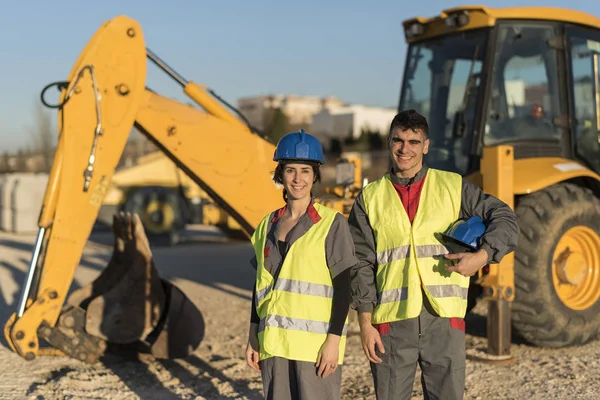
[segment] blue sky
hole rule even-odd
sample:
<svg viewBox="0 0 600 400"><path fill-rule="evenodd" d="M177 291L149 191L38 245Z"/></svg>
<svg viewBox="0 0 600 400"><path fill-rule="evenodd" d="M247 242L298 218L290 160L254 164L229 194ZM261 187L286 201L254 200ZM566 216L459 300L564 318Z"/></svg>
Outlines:
<svg viewBox="0 0 600 400"><path fill-rule="evenodd" d="M2 94L0 98L0 151L12 151L29 143L30 130L35 126L34 113L41 89L50 82L65 79L74 62L86 43L103 22L117 15L126 15L137 20L143 28L147 46L187 79L206 84L232 104L241 97L272 93L283 93L326 96L332 95L351 103L393 107L397 105L406 48L401 23L404 19L418 15L429 16L438 14L442 9L462 4L435 0L427 1L378 0L373 2L348 0L290 2L233 0L209 1L104 0L99 2L34 0L9 2L3 6L0 27ZM490 7L536 5L567 7L599 15L600 7L590 0L576 1L490 1L485 4ZM179 86L157 70L153 65L149 65L148 86L167 96L187 101ZM45 109L54 114L55 110Z"/></svg>

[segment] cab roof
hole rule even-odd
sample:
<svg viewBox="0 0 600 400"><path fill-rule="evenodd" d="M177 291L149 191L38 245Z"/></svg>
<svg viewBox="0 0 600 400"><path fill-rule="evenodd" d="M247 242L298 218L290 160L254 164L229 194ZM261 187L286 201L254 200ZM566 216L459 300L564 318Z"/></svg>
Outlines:
<svg viewBox="0 0 600 400"><path fill-rule="evenodd" d="M403 21L403 25L407 42L411 42L427 38L446 34L461 31L494 26L498 20L506 19L511 20L546 20L564 22L596 28L600 28L600 19L588 13L565 8L549 7L512 7L492 8L480 5L464 5L443 10L440 14L432 17L424 17L418 16ZM449 17L467 13L469 22L462 26L449 26L445 23ZM415 23L423 25L425 29L422 34L411 36L407 33L409 29Z"/></svg>

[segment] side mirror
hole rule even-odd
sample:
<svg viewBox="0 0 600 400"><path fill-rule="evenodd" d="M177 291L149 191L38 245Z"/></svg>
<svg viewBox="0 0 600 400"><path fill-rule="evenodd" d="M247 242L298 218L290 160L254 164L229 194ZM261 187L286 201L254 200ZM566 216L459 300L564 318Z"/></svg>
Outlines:
<svg viewBox="0 0 600 400"><path fill-rule="evenodd" d="M354 183L355 177L355 169L356 167L354 163L345 159L341 159L336 165L336 185L340 185L345 187L350 186Z"/></svg>

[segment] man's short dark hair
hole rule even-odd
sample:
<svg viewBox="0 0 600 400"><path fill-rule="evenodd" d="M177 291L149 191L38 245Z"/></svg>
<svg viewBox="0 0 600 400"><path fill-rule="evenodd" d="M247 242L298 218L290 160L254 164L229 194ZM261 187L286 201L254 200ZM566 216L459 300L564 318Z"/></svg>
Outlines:
<svg viewBox="0 0 600 400"><path fill-rule="evenodd" d="M407 130L409 129L415 132L421 130L424 134L427 139L428 135L428 123L426 118L415 110L413 109L407 109L399 112L393 119L390 125L390 129L387 137L391 137L391 135L396 129Z"/></svg>

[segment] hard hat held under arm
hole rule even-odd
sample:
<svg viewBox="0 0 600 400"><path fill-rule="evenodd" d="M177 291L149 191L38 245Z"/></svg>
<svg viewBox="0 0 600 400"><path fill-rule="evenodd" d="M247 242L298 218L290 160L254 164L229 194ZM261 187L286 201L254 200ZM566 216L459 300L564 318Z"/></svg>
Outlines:
<svg viewBox="0 0 600 400"><path fill-rule="evenodd" d="M461 210L459 218L463 219L467 219L473 216L477 216L481 218L486 227L485 231L478 240L479 244L479 249L484 249L488 254L488 263L499 263L505 255L515 250L518 244L519 228L516 214L506 203L491 195L484 193L480 187L464 179L461 200Z"/></svg>
<svg viewBox="0 0 600 400"><path fill-rule="evenodd" d="M485 232L486 228L482 218L478 216L473 216L467 219L460 219L453 224L451 226L446 232L439 233L439 241L447 248L450 253L476 252L480 247L480 241L482 236Z"/></svg>

